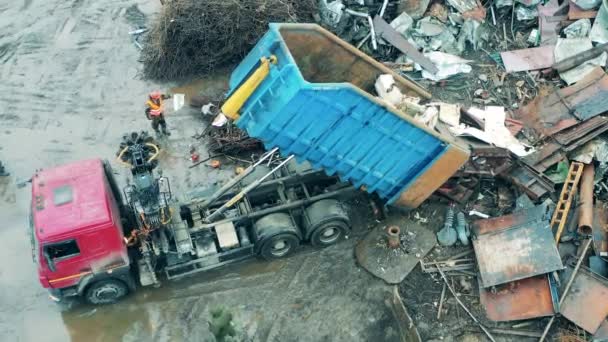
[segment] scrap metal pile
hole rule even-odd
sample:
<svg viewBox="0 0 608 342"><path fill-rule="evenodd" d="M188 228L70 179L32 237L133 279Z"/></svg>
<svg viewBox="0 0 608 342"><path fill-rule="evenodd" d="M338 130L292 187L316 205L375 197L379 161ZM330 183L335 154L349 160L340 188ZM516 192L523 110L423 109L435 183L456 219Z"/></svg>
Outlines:
<svg viewBox="0 0 608 342"><path fill-rule="evenodd" d="M251 47L266 30L269 22L287 22L310 21L316 9L316 0L259 0L237 1L211 0L200 1L194 0L173 0L167 2L162 8L161 14L154 22L144 41L141 57L144 66L143 73L146 78L157 80L179 80L207 74L217 67L230 65L245 55Z"/></svg>
<svg viewBox="0 0 608 342"><path fill-rule="evenodd" d="M357 249L359 263L373 274L392 284L401 284L405 297L420 297L405 284L416 281L411 267L405 270L393 266L409 264L414 255L421 260L422 273L444 288L435 299L436 320L423 319L425 303L408 302L424 337L444 339L446 322L439 319L446 310L447 297L452 292L456 311L464 310L491 341L495 335L509 335L516 340L527 338L569 341L608 341L608 129L608 76L605 71L608 53L608 4L600 1L514 0L486 2L457 0L437 1L402 0L365 2L351 1L324 2L319 17L324 24L342 37L404 76L420 81L432 90L433 100L408 97L399 92L391 75L380 75L375 85L376 95L390 105L415 118L421 124L442 134L450 136L471 149L471 159L437 193L449 199L445 224L435 224L439 248L431 249L413 226L400 227L406 237L419 236L418 246L427 246L412 253L390 252L389 238L382 244L374 234L361 242ZM411 219L423 224L433 220L436 210L425 218L421 209Z"/></svg>

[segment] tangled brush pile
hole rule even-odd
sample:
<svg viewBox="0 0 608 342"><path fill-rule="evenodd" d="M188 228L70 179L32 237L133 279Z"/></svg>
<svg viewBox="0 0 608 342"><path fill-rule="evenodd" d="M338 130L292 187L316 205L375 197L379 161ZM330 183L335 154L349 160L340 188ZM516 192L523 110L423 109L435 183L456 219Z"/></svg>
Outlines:
<svg viewBox="0 0 608 342"><path fill-rule="evenodd" d="M313 14L317 13L317 0L173 0L164 5L161 13L152 26L145 40L142 52L143 72L146 78L162 81L179 80L207 74L215 68L231 64L243 57L263 34L267 31L269 22L311 22Z"/></svg>

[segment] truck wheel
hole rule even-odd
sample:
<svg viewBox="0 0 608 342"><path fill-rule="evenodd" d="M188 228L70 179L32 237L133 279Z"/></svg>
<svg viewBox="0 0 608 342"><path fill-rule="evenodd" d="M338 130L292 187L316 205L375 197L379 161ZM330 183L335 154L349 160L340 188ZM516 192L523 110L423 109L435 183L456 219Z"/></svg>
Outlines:
<svg viewBox="0 0 608 342"><path fill-rule="evenodd" d="M85 294L85 299L90 303L95 305L102 304L109 304L113 303L117 301L128 293L128 288L122 281L113 279L108 279L99 281L91 285L87 290Z"/></svg>
<svg viewBox="0 0 608 342"><path fill-rule="evenodd" d="M304 225L306 229L306 234L312 245L318 247L324 247L335 244L342 237L348 233L350 229L350 220L347 211L342 203L334 199L326 199L315 202L305 209Z"/></svg>
<svg viewBox="0 0 608 342"><path fill-rule="evenodd" d="M286 257L290 255L295 251L299 244L299 238L293 234L289 233L282 233L273 236L263 243L260 251L260 255L265 259L270 260L282 258Z"/></svg>
<svg viewBox="0 0 608 342"><path fill-rule="evenodd" d="M254 229L256 244L259 253L264 259L271 260L286 257L293 253L300 243L301 237L301 233L290 214L284 213L275 213L264 216L254 223Z"/></svg>
<svg viewBox="0 0 608 342"><path fill-rule="evenodd" d="M348 226L343 220L337 219L333 219L322 224L317 227L312 233L310 237L310 241L313 246L320 247L324 247L332 245L339 241L349 230Z"/></svg>

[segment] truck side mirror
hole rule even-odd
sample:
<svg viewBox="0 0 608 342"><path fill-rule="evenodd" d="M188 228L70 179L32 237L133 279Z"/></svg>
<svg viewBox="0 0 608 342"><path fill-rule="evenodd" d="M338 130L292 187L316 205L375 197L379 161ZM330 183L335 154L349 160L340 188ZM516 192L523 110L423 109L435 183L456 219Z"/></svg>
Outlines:
<svg viewBox="0 0 608 342"><path fill-rule="evenodd" d="M48 266L51 271L54 272L56 271L56 268L53 260L50 256L46 250L44 252L44 256Z"/></svg>

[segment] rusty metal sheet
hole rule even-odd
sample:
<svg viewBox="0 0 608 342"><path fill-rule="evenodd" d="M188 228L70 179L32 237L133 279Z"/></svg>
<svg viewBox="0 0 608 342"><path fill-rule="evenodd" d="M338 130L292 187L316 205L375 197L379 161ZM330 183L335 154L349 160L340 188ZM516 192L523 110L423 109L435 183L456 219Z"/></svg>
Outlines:
<svg viewBox="0 0 608 342"><path fill-rule="evenodd" d="M582 266L576 275L569 292L563 300L560 310L561 315L585 330L590 333L595 333L608 315L608 279L599 276ZM569 267L566 277L570 276L573 267Z"/></svg>
<svg viewBox="0 0 608 342"><path fill-rule="evenodd" d="M596 255L600 255L602 253L608 253L608 208L605 207L606 203L598 202L594 209L594 213L592 229L593 248Z"/></svg>
<svg viewBox="0 0 608 342"><path fill-rule="evenodd" d="M516 112L518 119L524 122L526 126L531 128L535 131L537 140L553 135L577 124L581 121L588 120L593 117L608 111L608 77L601 67L597 67L584 78L572 86L554 90L545 96L540 95Z"/></svg>
<svg viewBox="0 0 608 342"><path fill-rule="evenodd" d="M537 207L498 218L476 221L473 225L473 230L477 236L473 241L473 246L475 251L483 286L485 288L551 272L563 268L562 262L550 228L546 204Z"/></svg>
<svg viewBox="0 0 608 342"><path fill-rule="evenodd" d="M534 152L520 159L529 166L533 168L539 172L543 172L553 165L558 163L566 157L566 153L562 151L562 146L556 143L552 142L548 142L539 148Z"/></svg>
<svg viewBox="0 0 608 342"><path fill-rule="evenodd" d="M555 46L553 45L540 46L542 47L524 49L501 52L501 56L504 65L507 72L514 72L534 70L549 68L554 64L554 52Z"/></svg>
<svg viewBox="0 0 608 342"><path fill-rule="evenodd" d="M474 143L470 145L471 154L469 160L464 165L458 173L458 175L482 175L494 177L495 176L501 174L512 167L513 163L510 151L499 147L484 145L479 145Z"/></svg>
<svg viewBox="0 0 608 342"><path fill-rule="evenodd" d="M575 126L564 130L554 135L553 137L557 142L563 146L566 151L570 151L576 149L600 134L608 130L608 118L600 116L596 116Z"/></svg>
<svg viewBox="0 0 608 342"><path fill-rule="evenodd" d="M554 192L555 184L546 176L533 168L526 165L522 162L518 162L516 166L507 173L503 174L506 179L514 184L524 190L527 195L533 200L537 200L549 193Z"/></svg>
<svg viewBox="0 0 608 342"><path fill-rule="evenodd" d="M584 10L574 3L574 2L570 1L569 2L568 18L571 20L586 19L591 19L596 17L598 12L599 11L589 10Z"/></svg>
<svg viewBox="0 0 608 342"><path fill-rule="evenodd" d="M550 316L554 314L554 309L549 280L546 275L543 275L520 280L504 284L496 287L496 291L487 290L480 286L480 301L486 312L487 318L493 321L508 321L528 319L540 317Z"/></svg>

